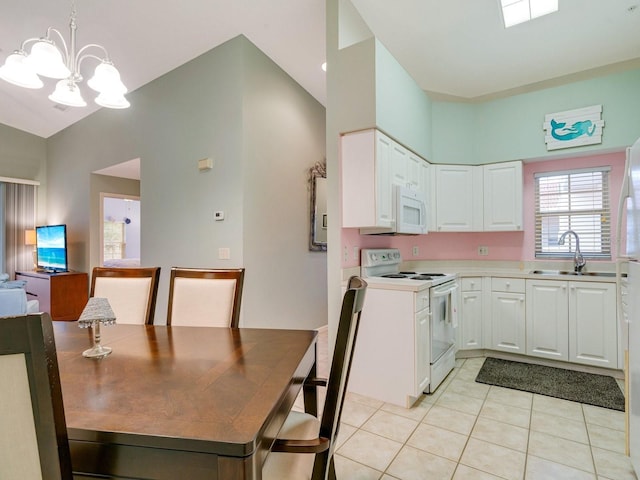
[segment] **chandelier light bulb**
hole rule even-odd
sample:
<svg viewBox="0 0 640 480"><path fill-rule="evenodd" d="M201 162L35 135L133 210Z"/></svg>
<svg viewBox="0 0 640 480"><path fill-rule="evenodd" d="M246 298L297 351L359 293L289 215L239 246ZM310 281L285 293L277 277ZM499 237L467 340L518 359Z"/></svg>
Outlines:
<svg viewBox="0 0 640 480"><path fill-rule="evenodd" d="M54 43L42 39L32 46L31 52L25 60L35 71L39 75L55 79L63 79L70 76L71 72L63 60L60 50L56 47Z"/></svg>
<svg viewBox="0 0 640 480"><path fill-rule="evenodd" d="M103 62L96 67L93 77L87 81L87 85L94 90L100 93L116 93L121 95L127 92L127 89L120 79L120 75L117 69L110 63Z"/></svg>
<svg viewBox="0 0 640 480"><path fill-rule="evenodd" d="M95 98L95 103L103 107L117 109L122 109L127 108L131 105L126 99L122 93L116 93L102 92Z"/></svg>
<svg viewBox="0 0 640 480"><path fill-rule="evenodd" d="M42 81L35 72L26 62L26 56L24 52L15 52L8 56L4 65L0 69L0 78L10 83L21 87L33 89L38 89L43 87L43 83Z"/></svg>
<svg viewBox="0 0 640 480"><path fill-rule="evenodd" d="M81 93L76 83L69 79L64 79L57 82L55 91L47 98L57 103L74 107L83 107L87 105L84 99L82 98Z"/></svg>

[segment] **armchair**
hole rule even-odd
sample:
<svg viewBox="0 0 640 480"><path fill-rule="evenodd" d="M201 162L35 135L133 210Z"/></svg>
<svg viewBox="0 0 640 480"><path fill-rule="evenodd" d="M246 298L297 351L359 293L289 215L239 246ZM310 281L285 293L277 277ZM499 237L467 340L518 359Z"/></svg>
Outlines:
<svg viewBox="0 0 640 480"><path fill-rule="evenodd" d="M29 313L35 313L39 311L39 304L38 300L27 300L26 290L19 288L0 288L0 317L8 316L23 315Z"/></svg>

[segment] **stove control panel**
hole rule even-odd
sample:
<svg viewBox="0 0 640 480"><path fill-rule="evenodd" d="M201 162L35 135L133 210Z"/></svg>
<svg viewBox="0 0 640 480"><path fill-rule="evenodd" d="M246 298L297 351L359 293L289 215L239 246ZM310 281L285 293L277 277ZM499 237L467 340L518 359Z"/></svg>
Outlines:
<svg viewBox="0 0 640 480"><path fill-rule="evenodd" d="M361 266L367 267L385 265L396 265L401 263L402 259L398 249L363 249L361 252Z"/></svg>

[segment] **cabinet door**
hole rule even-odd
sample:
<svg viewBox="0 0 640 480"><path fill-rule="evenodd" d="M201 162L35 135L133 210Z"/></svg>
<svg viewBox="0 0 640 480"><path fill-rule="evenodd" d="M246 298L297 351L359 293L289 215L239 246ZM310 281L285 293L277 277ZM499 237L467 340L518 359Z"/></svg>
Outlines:
<svg viewBox="0 0 640 480"><path fill-rule="evenodd" d="M391 150L391 181L393 185L407 186L409 182L408 179L408 150L395 142L392 141Z"/></svg>
<svg viewBox="0 0 640 480"><path fill-rule="evenodd" d="M379 132L376 132L376 221L376 226L391 226L393 222L391 164L392 159L394 142L389 138Z"/></svg>
<svg viewBox="0 0 640 480"><path fill-rule="evenodd" d="M527 290L526 297L526 354L533 356L567 361L569 357L568 352L568 319L567 282L548 280L527 280L526 285Z"/></svg>
<svg viewBox="0 0 640 480"><path fill-rule="evenodd" d="M583 364L592 365L608 368L618 368L617 339L616 294L616 286L612 283L578 282L569 282L569 347L570 361Z"/></svg>
<svg viewBox="0 0 640 480"><path fill-rule="evenodd" d="M492 292L491 316L493 349L498 350L515 353L525 353L525 295L520 293L496 292Z"/></svg>
<svg viewBox="0 0 640 480"><path fill-rule="evenodd" d="M482 199L478 202L476 198L478 191L478 179L476 167L457 165L436 165L436 215L437 231L472 231L483 230L478 224L478 219L482 223ZM478 216L478 207L480 212Z"/></svg>
<svg viewBox="0 0 640 480"><path fill-rule="evenodd" d="M513 231L523 230L523 190L522 163L518 161L486 165L483 171L484 231Z"/></svg>
<svg viewBox="0 0 640 480"><path fill-rule="evenodd" d="M407 183L410 188L423 191L428 193L429 187L429 164L420 157L409 151L407 159Z"/></svg>
<svg viewBox="0 0 640 480"><path fill-rule="evenodd" d="M460 349L483 349L482 338L483 308L482 291L466 291L462 293L462 311L460 331Z"/></svg>
<svg viewBox="0 0 640 480"><path fill-rule="evenodd" d="M430 318L429 313L429 308L425 308L416 314L416 330L415 335L416 343L415 347L416 357L416 384L417 388L415 392L415 396L421 395L426 389L430 382L430 370L429 325Z"/></svg>

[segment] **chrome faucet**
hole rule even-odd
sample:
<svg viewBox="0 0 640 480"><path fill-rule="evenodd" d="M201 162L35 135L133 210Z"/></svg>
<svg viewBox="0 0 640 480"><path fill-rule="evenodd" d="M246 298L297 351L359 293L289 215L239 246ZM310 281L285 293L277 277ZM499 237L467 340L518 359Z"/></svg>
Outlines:
<svg viewBox="0 0 640 480"><path fill-rule="evenodd" d="M566 236L570 234L574 235L576 240L576 247L574 257L574 271L580 273L586 264L586 261L583 256L580 250L579 242L579 238L575 231L569 230L562 234L558 240L557 245L564 245Z"/></svg>

